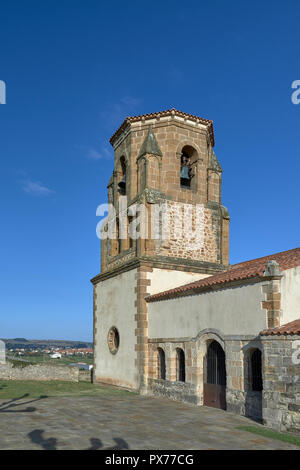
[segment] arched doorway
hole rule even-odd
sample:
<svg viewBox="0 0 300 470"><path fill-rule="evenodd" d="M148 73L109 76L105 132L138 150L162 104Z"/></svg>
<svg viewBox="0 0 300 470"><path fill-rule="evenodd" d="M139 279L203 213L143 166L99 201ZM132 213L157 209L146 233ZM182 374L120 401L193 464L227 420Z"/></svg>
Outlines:
<svg viewBox="0 0 300 470"><path fill-rule="evenodd" d="M205 371L204 378L204 405L226 410L226 376L225 353L220 344L216 341L212 341L208 346L205 361L206 362L204 370Z"/></svg>

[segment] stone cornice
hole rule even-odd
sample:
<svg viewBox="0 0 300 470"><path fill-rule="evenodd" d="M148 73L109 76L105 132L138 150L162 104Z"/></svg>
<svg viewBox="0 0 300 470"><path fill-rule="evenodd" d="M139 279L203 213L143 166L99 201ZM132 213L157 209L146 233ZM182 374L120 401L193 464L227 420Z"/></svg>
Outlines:
<svg viewBox="0 0 300 470"><path fill-rule="evenodd" d="M110 142L115 149L120 143L120 138L125 130L126 131L126 136L130 127L131 123L140 122L144 124L145 122L153 119L159 122L161 119L168 118L175 121L179 120L178 122L188 123L194 126L200 125L207 127L210 141L212 146L214 146L214 138L213 121L206 119L171 108L173 109L147 114L136 116L131 116L127 117L113 135L110 140Z"/></svg>
<svg viewBox="0 0 300 470"><path fill-rule="evenodd" d="M113 277L119 274L145 265L153 268L191 272L195 273L212 274L226 270L227 266L201 261L187 260L176 258L166 257L155 255L155 257L148 256L136 257L129 261L125 261L123 265L122 264L112 269L102 273L100 273L91 279L91 281L94 285L105 280Z"/></svg>

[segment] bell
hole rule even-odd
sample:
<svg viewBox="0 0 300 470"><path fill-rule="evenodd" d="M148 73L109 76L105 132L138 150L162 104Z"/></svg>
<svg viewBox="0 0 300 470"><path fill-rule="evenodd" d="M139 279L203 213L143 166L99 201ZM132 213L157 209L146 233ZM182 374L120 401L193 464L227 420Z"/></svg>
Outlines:
<svg viewBox="0 0 300 470"><path fill-rule="evenodd" d="M183 166L181 169L180 178L186 180L190 180L189 171L189 170L188 166Z"/></svg>
<svg viewBox="0 0 300 470"><path fill-rule="evenodd" d="M124 175L122 179L118 184L118 185L121 190L125 190L126 188L126 175Z"/></svg>

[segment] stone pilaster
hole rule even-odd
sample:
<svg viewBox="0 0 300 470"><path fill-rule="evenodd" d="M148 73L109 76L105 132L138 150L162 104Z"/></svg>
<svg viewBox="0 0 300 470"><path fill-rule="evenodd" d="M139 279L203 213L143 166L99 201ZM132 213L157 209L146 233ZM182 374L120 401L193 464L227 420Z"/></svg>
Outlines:
<svg viewBox="0 0 300 470"><path fill-rule="evenodd" d="M97 293L96 288L97 290L97 286L95 283L93 286L93 345L94 351L96 350L97 344ZM92 382L96 376L97 361L95 359L95 352L94 354L93 366L92 377Z"/></svg>
<svg viewBox="0 0 300 470"><path fill-rule="evenodd" d="M136 352L136 364L139 376L139 389L141 393L146 393L147 389L148 365L149 354L148 347L148 306L145 300L145 296L149 293L146 288L152 283L147 277L147 272L152 272L152 268L149 266L140 266L137 270L136 278L137 284L135 289L136 297L135 305L137 309L137 312L135 316L136 324L135 334L136 338L135 350Z"/></svg>
<svg viewBox="0 0 300 470"><path fill-rule="evenodd" d="M244 381L243 360L242 341L234 340L225 341L226 367L226 375L227 379L226 388L226 396L227 410L235 413L244 415L245 413Z"/></svg>
<svg viewBox="0 0 300 470"><path fill-rule="evenodd" d="M280 325L281 311L281 280L280 282L282 276L280 272L278 263L274 260L270 260L266 265L266 269L264 275L268 281L267 283L262 286L262 290L265 295L265 299L262 303L262 308L266 310L267 322L267 327L270 328L278 327Z"/></svg>

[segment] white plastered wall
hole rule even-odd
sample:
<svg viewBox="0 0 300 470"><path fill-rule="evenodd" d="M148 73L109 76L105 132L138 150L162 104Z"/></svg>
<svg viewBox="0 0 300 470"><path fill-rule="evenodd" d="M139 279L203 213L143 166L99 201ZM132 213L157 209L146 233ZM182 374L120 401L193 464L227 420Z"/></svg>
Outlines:
<svg viewBox="0 0 300 470"><path fill-rule="evenodd" d="M282 313L281 324L284 324L300 318L300 265L298 267L283 271L283 276L281 280L281 305Z"/></svg>
<svg viewBox="0 0 300 470"><path fill-rule="evenodd" d="M129 388L136 389L138 385L137 372L135 363L136 355L135 347L136 339L135 333L136 325L135 317L136 311L135 303L136 299L135 286L136 288L136 281L135 276L138 270L134 269L98 283L96 287L97 296L96 303L97 307L96 314L96 329L95 362L96 366L95 371L95 379L101 381ZM118 329L120 337L120 343L118 353L112 354L108 347L107 337L109 330L113 325Z"/></svg>
<svg viewBox="0 0 300 470"><path fill-rule="evenodd" d="M262 283L257 283L211 291L196 295L176 298L168 300L152 302L148 303L149 321L149 338L179 338L183 337L194 338L201 330L208 329L215 329L220 331L224 335L257 335L259 332L267 327L266 316L266 311L262 309L261 302L264 298L262 291Z"/></svg>
<svg viewBox="0 0 300 470"><path fill-rule="evenodd" d="M157 268L153 268L153 272L147 274L147 278L151 280L151 284L148 288L148 292L152 295L166 290L170 289L202 279L209 276L208 274L195 273Z"/></svg>

